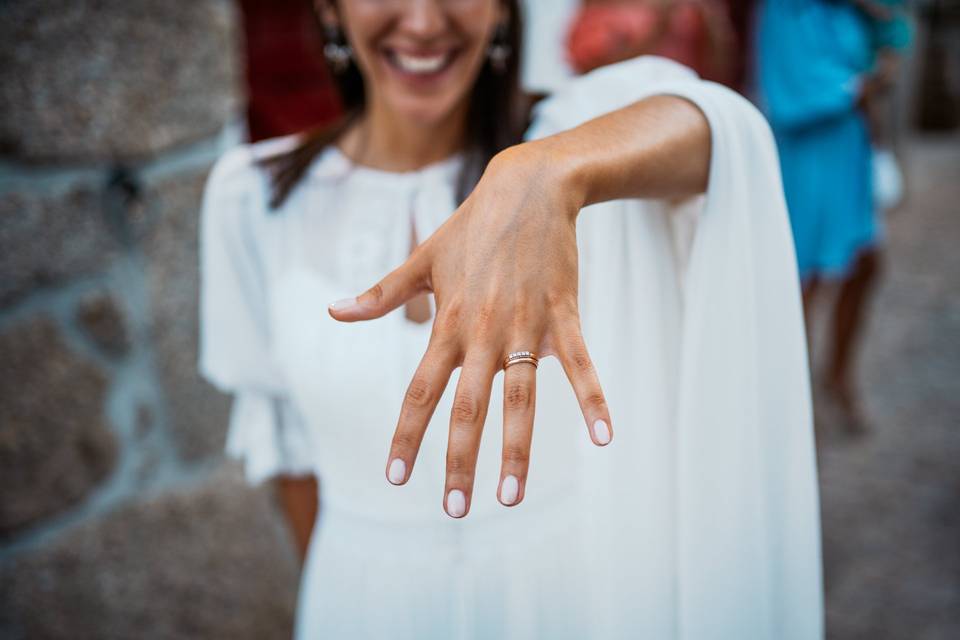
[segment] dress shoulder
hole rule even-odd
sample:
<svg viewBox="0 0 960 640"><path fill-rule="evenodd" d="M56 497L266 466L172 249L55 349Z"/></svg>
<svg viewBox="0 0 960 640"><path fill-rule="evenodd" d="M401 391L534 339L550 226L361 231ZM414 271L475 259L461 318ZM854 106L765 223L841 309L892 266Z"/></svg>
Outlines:
<svg viewBox="0 0 960 640"><path fill-rule="evenodd" d="M260 165L271 158L293 149L300 137L294 135L234 146L223 153L214 165L207 180L205 191L205 199L208 204L240 197L249 197L255 194L260 194L264 208L266 204L265 196L268 179L266 170Z"/></svg>

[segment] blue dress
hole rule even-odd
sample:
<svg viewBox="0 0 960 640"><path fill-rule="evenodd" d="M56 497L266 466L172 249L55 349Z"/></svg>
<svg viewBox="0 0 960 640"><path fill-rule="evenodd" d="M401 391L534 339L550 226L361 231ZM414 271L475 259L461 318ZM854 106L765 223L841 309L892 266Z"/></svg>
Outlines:
<svg viewBox="0 0 960 640"><path fill-rule="evenodd" d="M843 276L848 272L859 252L877 242L878 229L872 197L871 147L866 120L856 105L862 75L871 69L873 62L872 25L851 3L825 0L767 0L761 5L757 33L757 71L759 98L776 137L801 278Z"/></svg>

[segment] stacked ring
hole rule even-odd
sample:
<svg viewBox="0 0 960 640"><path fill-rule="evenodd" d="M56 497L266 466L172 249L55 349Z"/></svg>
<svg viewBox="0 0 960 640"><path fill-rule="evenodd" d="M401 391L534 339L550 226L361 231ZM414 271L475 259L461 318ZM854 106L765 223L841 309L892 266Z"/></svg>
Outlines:
<svg viewBox="0 0 960 640"><path fill-rule="evenodd" d="M503 362L503 368L505 369L515 364L522 363L526 363L533 364L535 368L538 366L539 359L530 351L516 351L508 354Z"/></svg>

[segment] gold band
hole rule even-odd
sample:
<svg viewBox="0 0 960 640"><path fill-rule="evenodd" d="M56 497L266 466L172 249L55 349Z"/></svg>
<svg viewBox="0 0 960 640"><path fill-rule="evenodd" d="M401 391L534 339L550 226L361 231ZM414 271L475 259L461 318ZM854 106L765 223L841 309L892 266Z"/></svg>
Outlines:
<svg viewBox="0 0 960 640"><path fill-rule="evenodd" d="M538 366L539 359L531 351L520 351L516 352L513 352L507 355L503 362L503 368L505 369L515 364L522 363L526 363L533 364L535 368Z"/></svg>

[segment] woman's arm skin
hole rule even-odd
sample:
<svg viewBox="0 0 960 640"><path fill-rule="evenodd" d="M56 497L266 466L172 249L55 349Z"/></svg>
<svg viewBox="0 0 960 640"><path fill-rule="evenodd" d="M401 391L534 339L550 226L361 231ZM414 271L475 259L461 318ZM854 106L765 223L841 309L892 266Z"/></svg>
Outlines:
<svg viewBox="0 0 960 640"><path fill-rule="evenodd" d="M301 561L305 559L318 509L318 484L315 476L302 476L280 475L277 481L277 491Z"/></svg>
<svg viewBox="0 0 960 640"><path fill-rule="evenodd" d="M568 188L580 194L583 206L616 199L631 198L673 199L702 193L706 190L710 160L710 131L706 118L695 105L682 98L671 96L655 96L587 122L580 126L530 144L541 145L547 154L555 159L557 172L565 176L561 180ZM524 144L512 149L523 149Z"/></svg>
<svg viewBox="0 0 960 640"><path fill-rule="evenodd" d="M594 444L606 445L612 437L612 424L604 396L581 333L578 303L577 215L584 205L620 198L675 198L704 192L709 173L710 133L706 119L694 105L679 97L661 96L649 98L559 134L512 147L494 157L472 194L434 234L417 247L405 263L357 298L332 303L329 314L341 322L378 318L424 290L434 292L437 307L430 342L405 396L386 466L388 480L402 485L410 476L425 429L455 367L462 366L450 418L444 507L449 515L460 518L469 511L477 456L493 380L507 352L530 349L540 357L557 356L573 386ZM534 417L535 368L520 363L505 370L503 442L500 501L510 506L523 500Z"/></svg>

